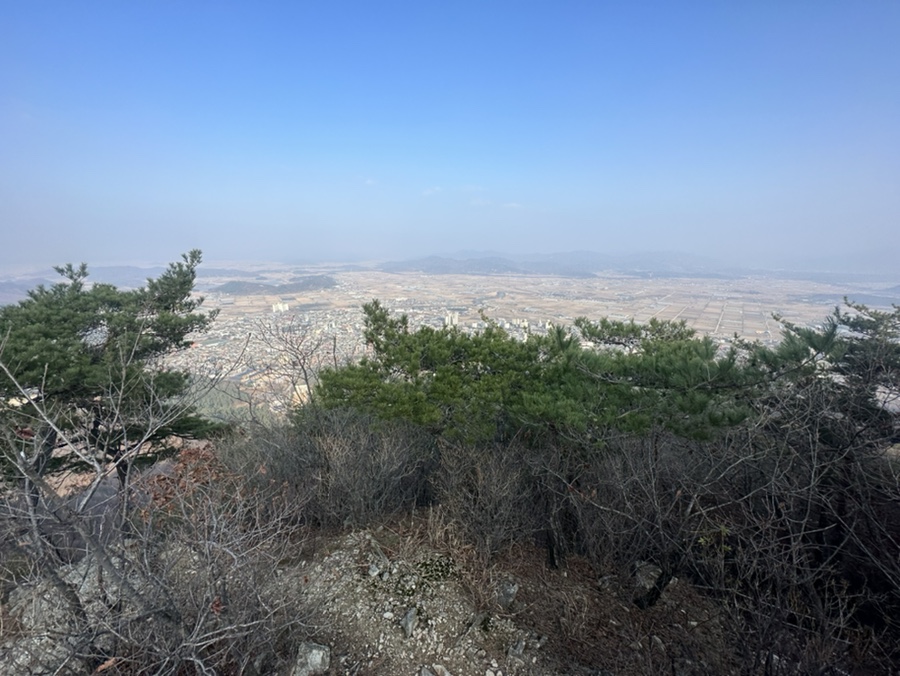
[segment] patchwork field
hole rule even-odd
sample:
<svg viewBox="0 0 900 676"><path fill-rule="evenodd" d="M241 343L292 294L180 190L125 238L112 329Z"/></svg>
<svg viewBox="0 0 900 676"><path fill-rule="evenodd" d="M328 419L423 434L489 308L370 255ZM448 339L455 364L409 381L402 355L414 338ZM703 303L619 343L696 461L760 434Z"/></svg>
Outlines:
<svg viewBox="0 0 900 676"><path fill-rule="evenodd" d="M761 276L736 279L700 278L642 278L613 274L587 279L506 275L438 275L363 271L332 274L338 283L335 288L285 296L263 295L220 297L212 293L209 303L219 307L223 318L272 313L273 304L284 302L290 313L315 314L357 310L365 302L376 298L392 309L408 313L414 321L440 320L449 313L457 313L460 326L479 321L481 312L495 321L527 320L531 327L546 323L569 324L577 317L609 318L645 322L651 319L682 320L699 332L724 340L733 336L770 341L778 338L778 323L772 319L774 314L797 324L819 324L843 296L869 293L867 288Z"/></svg>

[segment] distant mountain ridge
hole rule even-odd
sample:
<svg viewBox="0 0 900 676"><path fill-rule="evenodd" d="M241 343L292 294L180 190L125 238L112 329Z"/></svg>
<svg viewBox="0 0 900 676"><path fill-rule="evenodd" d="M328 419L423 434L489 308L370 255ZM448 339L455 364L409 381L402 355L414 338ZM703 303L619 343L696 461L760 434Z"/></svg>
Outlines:
<svg viewBox="0 0 900 676"><path fill-rule="evenodd" d="M526 272L521 266L510 260L497 257L462 259L447 258L438 256L431 256L403 261L393 261L382 264L379 269L386 272L423 272L429 274L522 274Z"/></svg>
<svg viewBox="0 0 900 676"><path fill-rule="evenodd" d="M495 255L476 255L472 257L433 256L383 263L378 269L387 272L419 272L427 274L462 274L481 275L501 274L546 275L575 278L592 277L603 270L639 275L654 274L662 276L702 276L729 277L733 275L711 260L687 254L664 253L652 253L639 255L617 256L585 251L510 257Z"/></svg>
<svg viewBox="0 0 900 676"><path fill-rule="evenodd" d="M93 283L105 283L124 288L140 288L146 285L148 280L157 278L167 269L163 266L141 267L124 265L120 266L89 266L88 270L89 274L88 280Z"/></svg>
<svg viewBox="0 0 900 676"><path fill-rule="evenodd" d="M18 282L8 281L0 281L0 305L10 304L18 302L26 297L28 291L36 285Z"/></svg>
<svg viewBox="0 0 900 676"><path fill-rule="evenodd" d="M900 285L885 289L868 291L850 290L844 293L816 294L808 297L817 302L828 303L836 305L843 305L845 297L851 302L858 303L873 307L889 308L894 305L900 304Z"/></svg>
<svg viewBox="0 0 900 676"><path fill-rule="evenodd" d="M336 286L337 282L333 277L326 275L315 275L299 278L287 283L274 285L257 282L239 281L230 281L210 289L211 292L233 295L274 295L332 288Z"/></svg>

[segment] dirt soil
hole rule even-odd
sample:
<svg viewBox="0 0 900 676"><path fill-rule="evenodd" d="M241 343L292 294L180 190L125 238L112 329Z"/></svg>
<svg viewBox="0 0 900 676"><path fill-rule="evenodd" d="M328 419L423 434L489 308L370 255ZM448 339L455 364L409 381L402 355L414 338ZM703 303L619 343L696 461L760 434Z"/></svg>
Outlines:
<svg viewBox="0 0 900 676"><path fill-rule="evenodd" d="M635 588L634 576L596 576L582 558L570 557L563 568L549 569L542 550L518 548L507 552L487 567L453 537L451 528L436 528L433 515L422 515L374 528L319 539L310 558L278 571L278 584L293 592L301 592L314 610L314 635L332 647L332 674L387 674L473 676L533 675L727 674L740 672L737 664L728 657L725 623L713 604L683 580L672 583L656 606L641 611L631 601Z"/></svg>

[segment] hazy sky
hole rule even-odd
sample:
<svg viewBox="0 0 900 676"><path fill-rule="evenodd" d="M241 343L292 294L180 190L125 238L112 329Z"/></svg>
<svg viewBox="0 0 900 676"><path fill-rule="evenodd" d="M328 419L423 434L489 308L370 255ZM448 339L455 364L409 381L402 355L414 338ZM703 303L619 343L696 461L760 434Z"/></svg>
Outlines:
<svg viewBox="0 0 900 676"><path fill-rule="evenodd" d="M759 257L764 254L830 256L872 251L893 259L900 257L900 1L583 2L395 2L53 1L0 0L0 263L86 261L96 263L168 261L191 247L203 248L208 260L249 259L284 260L393 257L470 249L497 249L510 252L676 250L700 254Z"/></svg>

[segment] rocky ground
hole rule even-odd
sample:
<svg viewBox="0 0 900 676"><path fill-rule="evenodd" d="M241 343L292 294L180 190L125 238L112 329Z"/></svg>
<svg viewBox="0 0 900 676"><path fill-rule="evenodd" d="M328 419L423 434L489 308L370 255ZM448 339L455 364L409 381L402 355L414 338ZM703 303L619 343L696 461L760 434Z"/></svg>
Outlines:
<svg viewBox="0 0 900 676"><path fill-rule="evenodd" d="M631 602L636 593L653 584L659 570L648 564L629 574L597 577L583 560L571 556L561 568L549 568L540 548L508 550L488 566L431 510L372 527L310 538L301 556L281 563L270 578L275 592L306 609L303 631L310 640L298 646L296 664L285 668L285 676L325 674L440 676L691 674L726 674L738 671L727 650L726 623L714 605L682 580L669 585L658 605L642 611ZM63 634L58 612L61 601L45 583L15 589L0 612L8 627L27 628L31 638L14 638L0 626L0 673L90 673L84 666L72 661L60 672L49 662L59 662L72 647L52 637ZM62 578L73 581L87 608L96 603L97 586L89 583L93 564L86 560L62 569Z"/></svg>
<svg viewBox="0 0 900 676"><path fill-rule="evenodd" d="M583 560L571 557L562 569L548 569L540 551L510 551L491 567L478 566L473 553L448 541L433 542L434 526L414 519L319 541L316 553L296 567L278 571L279 583L287 590L301 590L314 609L315 634L331 648L330 673L477 676L579 674L672 674L729 673L735 665L722 660L723 622L713 606L686 583L677 581L669 586L658 606L643 611L630 602L635 591L652 584L659 570L649 564L625 580L613 575L597 579Z"/></svg>

